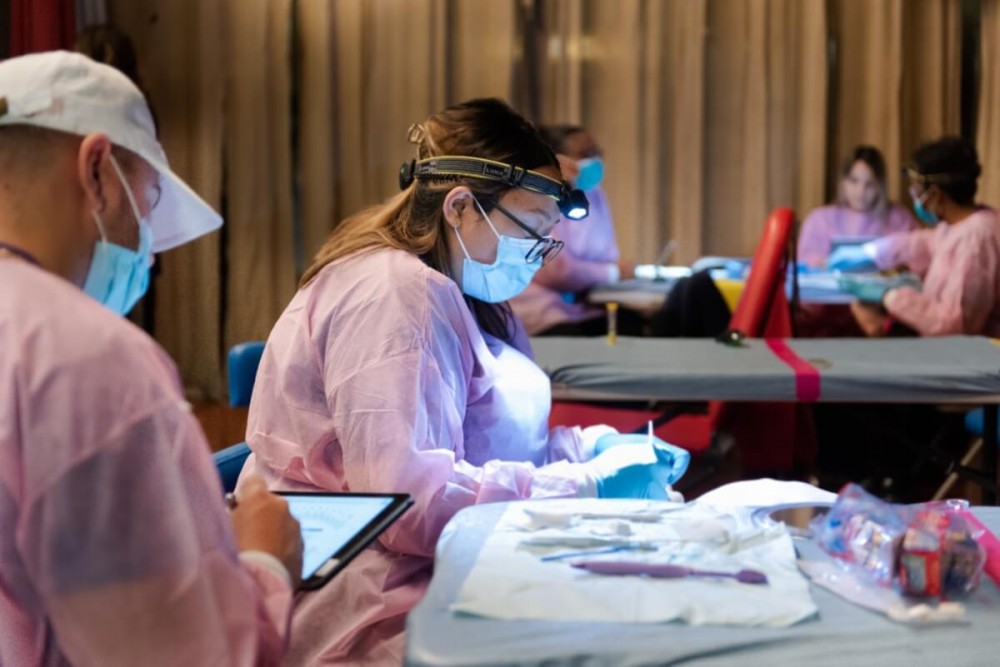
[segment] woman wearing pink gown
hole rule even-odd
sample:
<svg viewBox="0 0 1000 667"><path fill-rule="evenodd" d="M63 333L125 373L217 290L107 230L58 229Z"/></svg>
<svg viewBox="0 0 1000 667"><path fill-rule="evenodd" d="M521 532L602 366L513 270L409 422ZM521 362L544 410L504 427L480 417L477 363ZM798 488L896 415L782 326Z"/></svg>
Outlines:
<svg viewBox="0 0 1000 667"><path fill-rule="evenodd" d="M922 287L903 286L884 291L879 302L855 303L852 309L861 328L870 336L886 335L897 322L922 335L1000 335L1000 220L995 210L974 201L981 169L975 147L960 137L945 137L918 147L905 169L916 213L929 227L925 229L891 235L853 249L843 248L829 257L834 268L850 269L869 263L878 269L907 268L922 279Z"/></svg>
<svg viewBox="0 0 1000 667"><path fill-rule="evenodd" d="M431 575L435 547L445 523L460 510L473 504L531 498L588 496L668 498L666 485L677 478L676 466L655 447L622 444L599 454L595 435L609 428L547 427L552 395L547 376L532 360L527 338L504 302L521 292L541 265L559 253L562 244L549 234L556 224L574 224L586 201L561 180L556 158L531 125L500 100L475 100L443 110L410 129L419 157L400 170L401 194L343 221L329 237L267 341L250 406L247 440L254 453L243 472L256 471L273 487L286 489L410 493L416 504L332 582L299 598L293 617L289 665L397 665L402 662L405 616L423 595Z"/></svg>
<svg viewBox="0 0 1000 667"><path fill-rule="evenodd" d="M865 238L869 240L897 232L911 231L918 228L918 224L907 209L889 201L886 188L886 168L882 154L874 146L860 145L855 147L842 166L837 203L812 210L806 218L799 233L798 248L798 260L813 268L824 268L835 241Z"/></svg>

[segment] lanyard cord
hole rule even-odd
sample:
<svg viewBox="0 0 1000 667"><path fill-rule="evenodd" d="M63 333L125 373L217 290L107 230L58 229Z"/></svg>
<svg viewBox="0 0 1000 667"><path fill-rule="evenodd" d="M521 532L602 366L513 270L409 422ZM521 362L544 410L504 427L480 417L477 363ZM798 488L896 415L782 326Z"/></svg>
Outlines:
<svg viewBox="0 0 1000 667"><path fill-rule="evenodd" d="M36 266L39 266L39 262L34 256L18 247L0 241L0 249L3 249L7 251L11 254L20 258Z"/></svg>

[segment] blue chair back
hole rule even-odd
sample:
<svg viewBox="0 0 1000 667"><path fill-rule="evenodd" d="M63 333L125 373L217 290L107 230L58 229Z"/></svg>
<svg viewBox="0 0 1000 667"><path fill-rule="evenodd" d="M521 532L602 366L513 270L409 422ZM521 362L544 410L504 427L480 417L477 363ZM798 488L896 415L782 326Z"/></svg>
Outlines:
<svg viewBox="0 0 1000 667"><path fill-rule="evenodd" d="M983 409L980 408L966 413L965 420L965 424L966 430L975 435L981 437L984 435L984 418ZM998 426L998 434L1000 434L1000 426Z"/></svg>
<svg viewBox="0 0 1000 667"><path fill-rule="evenodd" d="M252 341L235 345L229 351L227 361L227 367L229 398L230 407L245 407L249 405L257 371L265 345L264 341Z"/></svg>
<svg viewBox="0 0 1000 667"><path fill-rule="evenodd" d="M225 492L231 492L235 489L238 478L246 460L251 451L246 442L241 442L214 453L213 457Z"/></svg>

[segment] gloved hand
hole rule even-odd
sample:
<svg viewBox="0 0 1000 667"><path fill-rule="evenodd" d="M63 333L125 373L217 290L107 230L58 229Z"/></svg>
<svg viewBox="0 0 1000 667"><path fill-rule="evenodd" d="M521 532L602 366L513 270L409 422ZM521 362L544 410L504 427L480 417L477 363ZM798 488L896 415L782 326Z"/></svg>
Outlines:
<svg viewBox="0 0 1000 667"><path fill-rule="evenodd" d="M866 243L862 245L847 245L836 248L829 256L827 262L827 269L832 270L861 272L868 271L876 271L877 267L874 261L875 257L875 246L871 243Z"/></svg>
<svg viewBox="0 0 1000 667"><path fill-rule="evenodd" d="M841 291L851 295L863 303L880 304L891 285L885 280L871 279L871 276L867 279L849 275L841 275L838 279L838 286Z"/></svg>
<svg viewBox="0 0 1000 667"><path fill-rule="evenodd" d="M823 273L826 271L814 267L807 264L804 262L800 261L796 263L796 273L799 275L807 275L819 273ZM789 269L789 273L791 273L791 269Z"/></svg>
<svg viewBox="0 0 1000 667"><path fill-rule="evenodd" d="M617 435L618 431L613 427L602 424L586 427L581 430L582 452L582 461L587 461L593 458L596 453L596 445L602 437L611 434Z"/></svg>
<svg viewBox="0 0 1000 667"><path fill-rule="evenodd" d="M912 287L919 290L921 285L919 278L911 273L903 273L891 277L881 276L862 276L842 275L838 277L838 287L844 292L854 296L863 303L881 304L887 292L891 289L906 286Z"/></svg>
<svg viewBox="0 0 1000 667"><path fill-rule="evenodd" d="M687 469L691 458L690 452L679 447L668 443L654 436L651 444L658 454L661 461L666 461L670 471L668 483L673 484L683 476ZM621 434L616 432L603 435L597 439L593 454L597 456L614 447L628 445L645 445L649 443L649 436L645 434Z"/></svg>
<svg viewBox="0 0 1000 667"><path fill-rule="evenodd" d="M601 498L634 498L658 500L671 500L669 485L673 470L674 458L664 450L651 447L647 444L642 444L624 444L607 449L586 464L587 468L586 472L596 491L596 495Z"/></svg>

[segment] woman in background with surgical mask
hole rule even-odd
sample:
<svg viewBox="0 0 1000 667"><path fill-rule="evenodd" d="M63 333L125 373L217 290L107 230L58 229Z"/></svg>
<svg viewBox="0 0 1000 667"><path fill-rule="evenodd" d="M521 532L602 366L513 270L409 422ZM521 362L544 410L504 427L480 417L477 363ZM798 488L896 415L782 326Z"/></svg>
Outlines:
<svg viewBox="0 0 1000 667"><path fill-rule="evenodd" d="M606 428L547 428L551 399L549 380L532 360L526 338L504 301L523 291L540 265L558 254L562 243L549 236L563 214L585 214L585 200L561 180L557 159L532 126L500 100L475 100L446 109L413 126L408 139L417 145L417 159L400 170L401 193L338 224L303 277L301 287L271 332L258 372L249 413L247 439L254 452L243 473L258 472L275 488L310 491L403 492L413 495L416 504L341 575L321 589L302 595L294 612L289 665L381 665L402 663L405 614L420 600L430 577L436 541L445 523L462 508L479 503L532 498L586 496L667 498L667 485L682 474L688 456L662 443L636 445Z"/></svg>
<svg viewBox="0 0 1000 667"><path fill-rule="evenodd" d="M886 188L886 168L882 154L874 146L860 145L855 147L842 166L837 203L815 209L807 216L800 231L798 243L798 260L813 268L824 268L831 251L832 241L843 239L873 238L916 229L918 225L908 210L889 201Z"/></svg>
<svg viewBox="0 0 1000 667"><path fill-rule="evenodd" d="M904 169L917 216L931 227L927 229L892 235L857 248L843 248L830 257L831 268L847 270L865 268L889 269L904 266L922 278L922 288L905 286L887 290L873 297L868 288L863 296L867 303L857 302L851 307L858 322L868 336L886 335L897 321L921 335L1000 335L1000 222L996 210L974 203L980 167L975 147L960 137L945 137L920 146Z"/></svg>
<svg viewBox="0 0 1000 667"><path fill-rule="evenodd" d="M509 302L530 335L603 335L608 331L604 309L590 305L575 296L599 284L616 282L621 278L633 278L635 265L621 260L607 198L601 185L604 174L604 166L600 150L590 133L580 126L559 125L541 128L542 135L558 157L563 177L585 192L590 204L590 215L582 221L564 220L553 230L553 235L565 244L562 252L535 275L534 280L524 292ZM618 313L617 332L621 334L639 334L643 323L639 316L624 309Z"/></svg>

